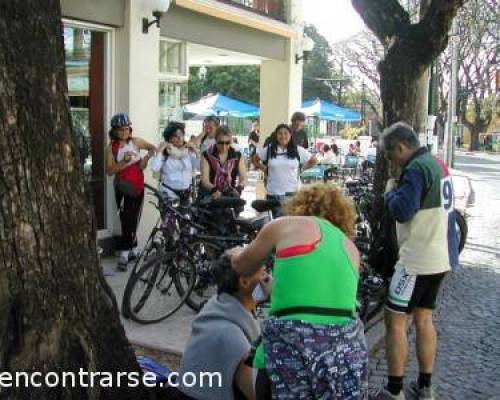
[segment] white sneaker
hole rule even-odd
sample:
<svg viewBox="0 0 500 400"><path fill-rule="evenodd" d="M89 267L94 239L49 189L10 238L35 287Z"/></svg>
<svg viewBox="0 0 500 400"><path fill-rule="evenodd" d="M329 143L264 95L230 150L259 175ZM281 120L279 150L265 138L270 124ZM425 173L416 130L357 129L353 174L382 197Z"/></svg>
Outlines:
<svg viewBox="0 0 500 400"><path fill-rule="evenodd" d="M124 258L120 257L117 264L117 269L121 271L125 271L127 270L128 262L128 258Z"/></svg>
<svg viewBox="0 0 500 400"><path fill-rule="evenodd" d="M394 395L387 390L387 389L383 388L376 393L374 397L371 397L371 400L406 400L405 395L403 390L401 390L399 394L395 395Z"/></svg>
<svg viewBox="0 0 500 400"><path fill-rule="evenodd" d="M419 388L418 384L416 381L412 381L408 387L409 395L410 393L412 395L412 399L419 400L435 400L434 393L432 386L429 387Z"/></svg>
<svg viewBox="0 0 500 400"><path fill-rule="evenodd" d="M140 256L141 252L140 248L136 246L137 247L135 247L129 251L128 256L128 261L132 261L136 259Z"/></svg>

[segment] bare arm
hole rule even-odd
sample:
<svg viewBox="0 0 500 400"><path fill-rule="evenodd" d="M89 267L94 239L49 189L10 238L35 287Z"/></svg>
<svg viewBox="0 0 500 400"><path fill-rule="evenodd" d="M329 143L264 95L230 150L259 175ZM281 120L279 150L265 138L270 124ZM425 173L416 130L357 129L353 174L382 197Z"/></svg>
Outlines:
<svg viewBox="0 0 500 400"><path fill-rule="evenodd" d="M254 400L256 399L254 387L253 382L253 369L245 364L243 360L239 365L235 373L234 377L234 381L237 386L245 396L249 400Z"/></svg>
<svg viewBox="0 0 500 400"><path fill-rule="evenodd" d="M252 163L254 166L256 168L264 172L268 171L266 167L260 158L256 153L251 159Z"/></svg>
<svg viewBox="0 0 500 400"><path fill-rule="evenodd" d="M241 187L245 187L246 185L247 174L246 163L244 158L243 155L240 157L238 169L239 171L239 184Z"/></svg>
<svg viewBox="0 0 500 400"><path fill-rule="evenodd" d="M245 248L231 254L232 266L241 276L246 277L254 275L264 264L269 256L276 247L279 239L278 238L280 220L276 220L266 225L258 234L255 240Z"/></svg>
<svg viewBox="0 0 500 400"><path fill-rule="evenodd" d="M134 138L133 140L134 144L138 147L136 148L149 151L157 151L157 147L141 138Z"/></svg>
<svg viewBox="0 0 500 400"><path fill-rule="evenodd" d="M315 166L318 162L319 161L315 158L317 157L311 157L309 161L304 165L303 169L306 170L311 168Z"/></svg>
<svg viewBox="0 0 500 400"><path fill-rule="evenodd" d="M344 243L344 247L354 267L359 271L360 269L360 255L358 250L354 243L349 239L345 239Z"/></svg>
<svg viewBox="0 0 500 400"><path fill-rule="evenodd" d="M123 160L119 162L116 162L114 156L113 157L111 146L109 145L106 151L106 173L109 177L114 175L123 169L127 166L127 161Z"/></svg>
<svg viewBox="0 0 500 400"><path fill-rule="evenodd" d="M210 182L210 169L209 164L205 157L201 156L201 183L203 187L207 190L211 190L216 186Z"/></svg>

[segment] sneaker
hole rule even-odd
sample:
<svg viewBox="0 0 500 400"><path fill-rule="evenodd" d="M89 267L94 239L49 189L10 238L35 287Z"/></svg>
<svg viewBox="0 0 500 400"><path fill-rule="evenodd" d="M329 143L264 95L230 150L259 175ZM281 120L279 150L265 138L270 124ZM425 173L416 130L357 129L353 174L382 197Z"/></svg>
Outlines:
<svg viewBox="0 0 500 400"><path fill-rule="evenodd" d="M121 271L126 271L127 269L128 261L129 260L121 257L120 257L117 264L117 269Z"/></svg>
<svg viewBox="0 0 500 400"><path fill-rule="evenodd" d="M394 395L386 389L384 388L378 391L373 397L370 397L370 400L406 400L405 395L403 391L396 395Z"/></svg>
<svg viewBox="0 0 500 400"><path fill-rule="evenodd" d="M416 381L412 381L408 387L408 392L412 395L412 399L419 400L435 400L434 393L432 386L429 387L419 388L418 384Z"/></svg>
<svg viewBox="0 0 500 400"><path fill-rule="evenodd" d="M133 250L132 248L128 254L128 261L132 261L137 259L139 256L141 252L141 251L138 247L134 247Z"/></svg>

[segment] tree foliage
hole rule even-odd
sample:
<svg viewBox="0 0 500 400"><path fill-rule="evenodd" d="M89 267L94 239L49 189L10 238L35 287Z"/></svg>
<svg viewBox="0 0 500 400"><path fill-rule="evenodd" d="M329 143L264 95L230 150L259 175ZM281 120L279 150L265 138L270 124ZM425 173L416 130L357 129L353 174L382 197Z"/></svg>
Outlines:
<svg viewBox="0 0 500 400"><path fill-rule="evenodd" d="M448 34L455 16L466 0L420 0L418 19L406 10L398 0L351 0L353 5L369 28L386 49L383 59L377 64L380 77L380 90L383 107L384 125L388 126L398 121L405 121L414 127L417 132L425 131L427 111L427 83L426 76L429 66L446 48L448 41ZM379 151L375 175L374 189L375 193L374 215L373 220L380 220L383 212L382 195L388 175L388 167L383 151Z"/></svg>
<svg viewBox="0 0 500 400"><path fill-rule="evenodd" d="M496 0L470 0L458 16L458 30L460 39L459 52L459 111L462 121L471 133L471 150L477 150L479 133L486 131L493 119L497 105L493 100L495 93L495 74L499 64L500 36L499 8ZM449 63L449 58L445 58L445 65Z"/></svg>
<svg viewBox="0 0 500 400"><path fill-rule="evenodd" d="M308 58L304 63L303 78L303 98L306 100L318 98L328 101L333 101L332 88L331 81L323 79L331 79L334 73L332 59L333 53L330 45L326 38L319 33L314 25L306 25L304 31L306 35L312 39L314 43L314 47Z"/></svg>
<svg viewBox="0 0 500 400"><path fill-rule="evenodd" d="M211 93L219 93L243 101L254 104L259 104L260 90L260 66L215 66L208 67L205 79L201 79L199 75L200 67L191 67L190 72L188 91L189 102L197 100L204 95Z"/></svg>

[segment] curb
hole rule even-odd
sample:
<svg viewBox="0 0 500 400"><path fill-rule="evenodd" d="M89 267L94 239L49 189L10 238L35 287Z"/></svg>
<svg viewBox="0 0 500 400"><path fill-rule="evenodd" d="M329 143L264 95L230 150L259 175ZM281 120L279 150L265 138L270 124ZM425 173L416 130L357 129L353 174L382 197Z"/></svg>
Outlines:
<svg viewBox="0 0 500 400"><path fill-rule="evenodd" d="M166 346L157 345L140 341L141 340L129 340L130 345L134 346L138 346L147 349L154 351L156 351L175 356L182 357L182 352Z"/></svg>

